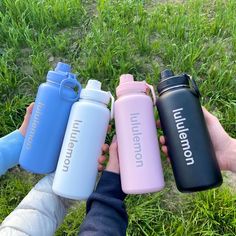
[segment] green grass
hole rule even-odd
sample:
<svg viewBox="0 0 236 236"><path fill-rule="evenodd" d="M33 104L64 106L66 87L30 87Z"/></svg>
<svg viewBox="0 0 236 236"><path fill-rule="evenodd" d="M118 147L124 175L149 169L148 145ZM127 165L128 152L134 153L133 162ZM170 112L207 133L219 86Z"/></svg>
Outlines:
<svg viewBox="0 0 236 236"><path fill-rule="evenodd" d="M202 94L202 104L217 116L227 131L234 137L236 136L236 83L235 79L236 69L236 23L235 19L236 5L235 0L200 0L180 2L170 1L161 2L153 0L146 1L132 0L111 1L107 0L93 1L67 0L1 0L0 6L0 136L4 135L19 127L24 115L25 108L35 97L39 84L44 81L47 71L60 61L71 63L75 71L79 75L79 79L83 84L90 78L97 79L103 82L103 88L114 92L120 73L132 73L138 80L147 79L150 83L157 84L160 71L167 67L171 68L177 73L185 71L195 77ZM129 196L126 201L129 219L128 235L236 235L236 208L235 193L228 187L227 183L218 189L194 194L182 194L177 192L169 164L163 160L167 185L164 191L154 194L138 196ZM4 219L37 181L39 177L25 172L19 168L15 168L2 177L0 183L0 222ZM64 223L58 230L56 235L76 235L85 213L84 204L71 210Z"/></svg>

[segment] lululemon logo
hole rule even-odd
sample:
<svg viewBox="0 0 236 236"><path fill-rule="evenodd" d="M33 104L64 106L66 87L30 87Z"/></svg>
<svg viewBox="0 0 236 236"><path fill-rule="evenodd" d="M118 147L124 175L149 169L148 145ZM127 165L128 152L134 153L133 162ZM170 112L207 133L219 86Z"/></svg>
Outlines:
<svg viewBox="0 0 236 236"><path fill-rule="evenodd" d="M140 128L141 124L139 120L140 116L140 113L131 113L130 116L131 127L132 137L134 153L135 163L136 161L136 167L142 167L143 165L143 161L142 148L141 144L142 134L140 130L141 130Z"/></svg>
<svg viewBox="0 0 236 236"><path fill-rule="evenodd" d="M178 132L178 136L180 140L181 145L185 159L187 165L193 165L194 163L194 157L193 159L191 148L189 143L188 134L189 129L185 127L185 123L186 119L182 114L183 108L179 108L172 111L175 120L176 126Z"/></svg>

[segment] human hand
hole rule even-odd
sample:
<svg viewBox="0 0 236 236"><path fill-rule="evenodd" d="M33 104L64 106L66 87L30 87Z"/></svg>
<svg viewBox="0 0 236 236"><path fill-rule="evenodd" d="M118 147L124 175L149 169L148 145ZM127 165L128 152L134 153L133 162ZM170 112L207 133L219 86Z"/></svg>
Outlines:
<svg viewBox="0 0 236 236"><path fill-rule="evenodd" d="M117 149L117 140L115 135L110 146L110 148L108 144L104 144L102 148L102 150L103 154L99 157L98 162L98 171L103 171L105 168L105 164L106 158L105 154L109 151L109 159L106 168L107 171L113 172L119 174L120 171L119 170L118 152Z"/></svg>
<svg viewBox="0 0 236 236"><path fill-rule="evenodd" d="M222 126L217 118L209 112L203 107L202 108L203 112L206 123L211 139L216 155L217 160L219 164L221 170L229 170L235 172L236 172L236 139L231 138L226 132ZM161 148L162 151L169 159L168 154L168 148L166 144L164 136L161 136L159 140L162 147ZM160 121L157 121L157 125L160 129L161 126Z"/></svg>
<svg viewBox="0 0 236 236"><path fill-rule="evenodd" d="M30 120L30 116L31 117L34 105L34 102L33 102L27 107L26 111L26 115L25 113L24 119L19 130L24 137L26 134L27 128Z"/></svg>

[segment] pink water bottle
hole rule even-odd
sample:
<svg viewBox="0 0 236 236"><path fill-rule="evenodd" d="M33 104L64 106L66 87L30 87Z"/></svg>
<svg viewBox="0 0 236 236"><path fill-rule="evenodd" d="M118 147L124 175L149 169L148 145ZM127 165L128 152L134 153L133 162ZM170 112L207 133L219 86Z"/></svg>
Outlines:
<svg viewBox="0 0 236 236"><path fill-rule="evenodd" d="M133 76L129 74L125 74L120 77L120 83L116 90L117 99L115 103L115 120L118 146L120 169L122 188L123 191L128 194L140 194L160 191L164 186L164 180L161 162L155 121L154 117L153 108L156 99L153 87L144 81L134 81ZM153 97L153 101L147 93L150 89Z"/></svg>

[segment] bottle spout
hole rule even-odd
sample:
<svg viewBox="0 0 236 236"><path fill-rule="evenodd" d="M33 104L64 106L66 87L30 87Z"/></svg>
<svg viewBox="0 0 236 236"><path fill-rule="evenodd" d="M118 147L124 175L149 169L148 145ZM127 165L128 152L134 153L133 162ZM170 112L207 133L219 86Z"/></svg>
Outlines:
<svg viewBox="0 0 236 236"><path fill-rule="evenodd" d="M71 66L65 63L59 62L58 62L56 67L55 70L57 72L63 72L68 73L66 72L71 72Z"/></svg>
<svg viewBox="0 0 236 236"><path fill-rule="evenodd" d="M161 72L160 77L161 81L173 76L174 76L174 75L173 71L169 69L165 69L165 70Z"/></svg>
<svg viewBox="0 0 236 236"><path fill-rule="evenodd" d="M129 82L134 82L134 80L133 75L129 74L124 74L120 76L120 84L126 83Z"/></svg>
<svg viewBox="0 0 236 236"><path fill-rule="evenodd" d="M97 80L94 80L90 79L87 84L86 87L86 89L101 90L101 82Z"/></svg>
<svg viewBox="0 0 236 236"><path fill-rule="evenodd" d="M133 75L129 74L122 74L120 77L120 79L118 87L117 86L116 91L117 97L118 97L122 95L136 92L137 93L146 93L147 87L146 82L144 81L135 81Z"/></svg>

